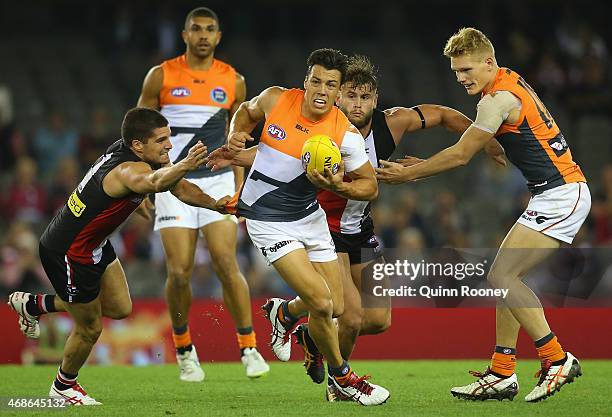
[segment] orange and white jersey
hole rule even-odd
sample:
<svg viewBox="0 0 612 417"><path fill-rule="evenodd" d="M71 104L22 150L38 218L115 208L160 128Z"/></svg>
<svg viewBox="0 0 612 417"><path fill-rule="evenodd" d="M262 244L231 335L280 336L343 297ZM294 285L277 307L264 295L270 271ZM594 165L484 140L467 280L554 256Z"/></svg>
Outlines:
<svg viewBox="0 0 612 417"><path fill-rule="evenodd" d="M314 213L319 207L316 197L317 189L307 178L301 160L301 150L305 141L315 135L322 134L331 137L340 149L346 172L354 171L369 161L365 149L363 138L357 129L352 126L345 115L335 106L322 120L315 122L308 120L301 115L301 109L304 98L304 90L292 89L284 92L268 116L266 120L253 164L242 189L229 207L237 209L237 214L248 219L276 222L296 221Z"/></svg>
<svg viewBox="0 0 612 417"><path fill-rule="evenodd" d="M230 110L235 100L236 78L236 72L234 68L227 64L215 59L207 71L194 70L188 67L185 54L165 62L160 65L163 71L163 84L159 95L160 111L169 121L172 133L171 140L173 147L169 155L173 163L182 160L187 154L189 149L200 139L207 147L209 153L223 145L226 141ZM187 174L186 178L198 178L220 174L232 168L228 168L214 173L204 166Z"/></svg>
<svg viewBox="0 0 612 417"><path fill-rule="evenodd" d="M519 74L507 68L499 68L494 83L490 89L483 91L482 96L499 91L509 91L521 101L519 120L513 124L504 121L495 134L496 138L503 147L509 160L517 166L527 180L530 191L535 194L569 183L587 182L580 168L573 159L568 145L562 133L549 112L533 90Z"/></svg>

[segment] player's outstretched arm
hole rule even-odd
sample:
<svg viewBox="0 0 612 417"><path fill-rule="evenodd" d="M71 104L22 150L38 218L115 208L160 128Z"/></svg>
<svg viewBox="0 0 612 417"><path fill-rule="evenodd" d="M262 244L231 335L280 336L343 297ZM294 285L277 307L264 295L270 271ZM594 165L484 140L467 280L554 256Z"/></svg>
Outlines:
<svg viewBox="0 0 612 417"><path fill-rule="evenodd" d="M380 181L395 184L421 179L467 164L477 152L481 150L492 138L493 134L480 129L474 126L470 126L465 132L457 143L441 151L424 161L411 166L404 167L401 164L387 161L380 161L381 168L376 168L377 177Z"/></svg>
<svg viewBox="0 0 612 417"><path fill-rule="evenodd" d="M240 152L236 153L229 150L228 145L224 145L211 153L206 159L206 166L214 172L229 166L250 167L254 161L257 149L256 147L241 150Z"/></svg>
<svg viewBox="0 0 612 417"><path fill-rule="evenodd" d="M174 187L184 175L188 172L196 169L203 165L207 152L206 148L201 142L197 142L189 151L187 156L176 164L153 170L149 164L143 161L135 162L126 162L119 165L115 168L104 178L103 185L104 190L110 197L122 197L130 193L142 194L155 193L167 191Z"/></svg>
<svg viewBox="0 0 612 417"><path fill-rule="evenodd" d="M463 133L471 125L472 121L460 112L454 109L440 105L426 104L422 104L411 108L397 107L385 110L386 119L396 144L400 142L403 135L417 130L440 126L444 127L451 131L458 133Z"/></svg>
<svg viewBox="0 0 612 417"><path fill-rule="evenodd" d="M202 191L199 187L187 180L182 179L170 190L172 194L180 200L185 203L192 206L205 208L223 213L227 213L225 206L231 200L231 196L226 196L218 200L216 200Z"/></svg>
<svg viewBox="0 0 612 417"><path fill-rule="evenodd" d="M137 103L137 107L144 107L156 109L160 109L159 100L159 96L163 83L163 69L159 66L155 66L149 71L144 80L140 96Z"/></svg>

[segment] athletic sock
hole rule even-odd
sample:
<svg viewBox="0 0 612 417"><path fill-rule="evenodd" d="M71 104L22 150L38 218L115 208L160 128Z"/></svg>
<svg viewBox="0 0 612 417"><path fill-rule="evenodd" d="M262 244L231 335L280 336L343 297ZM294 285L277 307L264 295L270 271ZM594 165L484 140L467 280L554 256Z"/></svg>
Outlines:
<svg viewBox="0 0 612 417"><path fill-rule="evenodd" d="M76 382L77 376L79 374L69 374L62 371L61 367L60 367L54 381L54 386L59 390L65 390L73 386Z"/></svg>
<svg viewBox="0 0 612 417"><path fill-rule="evenodd" d="M349 378L352 372L350 365L345 361L338 367L334 367L328 366L328 374L333 377L334 377L337 382L341 385L345 385Z"/></svg>
<svg viewBox="0 0 612 417"><path fill-rule="evenodd" d="M188 324L178 327L173 327L173 335L172 335L174 343L177 353L181 355L192 350L193 347L188 326Z"/></svg>
<svg viewBox="0 0 612 417"><path fill-rule="evenodd" d="M26 304L25 308L28 313L34 316L39 316L47 313L56 312L54 301L55 295L47 294L36 294L38 295L31 294Z"/></svg>
<svg viewBox="0 0 612 417"><path fill-rule="evenodd" d="M554 366L560 365L564 363L566 359L566 355L556 336L552 332L542 338L535 341L535 346L537 350L539 358L543 361L546 360L550 360Z"/></svg>
<svg viewBox="0 0 612 417"><path fill-rule="evenodd" d="M241 354L243 356L245 348L256 348L257 344L256 343L256 335L251 326L243 328L237 328L237 334L236 334Z"/></svg>
<svg viewBox="0 0 612 417"><path fill-rule="evenodd" d="M505 378L509 377L514 373L516 364L516 349L500 346L495 346L494 352L492 356L490 368L492 374L500 378Z"/></svg>
<svg viewBox="0 0 612 417"><path fill-rule="evenodd" d="M290 329L299 319L299 317L296 317L289 312L288 306L289 302L287 301L283 301L278 311L278 317L281 322L286 327L284 328Z"/></svg>

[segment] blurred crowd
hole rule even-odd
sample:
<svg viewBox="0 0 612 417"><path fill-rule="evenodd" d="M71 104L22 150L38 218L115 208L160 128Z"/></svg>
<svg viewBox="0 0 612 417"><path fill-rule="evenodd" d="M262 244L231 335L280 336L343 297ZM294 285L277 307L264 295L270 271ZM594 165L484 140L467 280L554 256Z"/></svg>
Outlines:
<svg viewBox="0 0 612 417"><path fill-rule="evenodd" d="M482 16L462 24L478 25L495 40L499 64L515 69L528 80L555 116L590 183L593 200L591 213L574 244L585 247L609 247L612 243L612 163L610 159L612 127L612 68L605 30L575 16L571 8L560 10L556 21L549 26L533 24L539 17L512 12L504 17L513 21L508 31L497 29L487 19L494 9L482 3ZM116 110L103 105L87 108L87 124L79 127L61 106L46 109L43 122L34 126L16 120L21 108L13 104L19 88L0 79L0 186L0 297L15 290L42 291L50 287L37 257L38 237L52 216L61 207L86 170L117 136ZM409 185L381 187L381 197L372 210L377 232L386 248L457 247L495 247L524 209L530 196L517 169L499 167L482 156L458 173ZM188 8L161 8L146 25L146 30L155 34L145 42L135 29L140 9L127 3L113 10L110 16L113 32L91 35L96 43L104 35L108 40L99 46L104 57L112 62L120 45L141 46L148 53L143 66L180 53L183 47L179 37L183 16ZM111 239L126 270L132 293L135 297L161 297L166 273L160 240L149 222L135 215ZM254 295L286 292L287 288L254 248L242 223L239 232L239 261ZM220 297L220 290L205 246L200 246L197 252L193 281L194 295ZM458 139L448 134L441 140L424 139L429 133L424 131L397 152L427 156ZM391 5L385 13L372 18L382 21L392 20L406 5ZM436 48L425 40L433 55L439 56L440 40L449 33L440 29L433 29ZM410 97L413 102L391 102L382 92L379 102L383 108L395 105L411 105L423 101L418 97ZM233 18L228 25L233 30L245 30L245 16ZM295 29L288 25L274 31L306 30L299 23ZM137 100L134 95L130 101L116 104L126 110ZM464 110L469 117L474 117L474 102ZM391 29L381 29L381 36L395 35ZM454 28L455 20L447 16L446 27ZM240 68L241 72L249 79L249 68ZM130 90L138 92L138 83ZM217 11L226 18L231 14ZM272 78L267 84L277 84ZM593 128L597 137L590 136Z"/></svg>

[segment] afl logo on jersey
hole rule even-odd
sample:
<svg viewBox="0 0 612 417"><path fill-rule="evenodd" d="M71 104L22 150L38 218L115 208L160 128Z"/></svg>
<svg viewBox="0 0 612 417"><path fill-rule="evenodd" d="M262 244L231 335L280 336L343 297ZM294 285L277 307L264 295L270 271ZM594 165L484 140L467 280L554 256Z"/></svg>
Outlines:
<svg viewBox="0 0 612 417"><path fill-rule="evenodd" d="M221 104L225 104L227 101L227 94L225 90L221 87L215 87L211 92L211 96L212 100L216 102Z"/></svg>
<svg viewBox="0 0 612 417"><path fill-rule="evenodd" d="M190 96L191 92L190 90L184 87L176 87L171 90L171 95L175 97L185 97Z"/></svg>
<svg viewBox="0 0 612 417"><path fill-rule="evenodd" d="M282 140L286 138L286 134L284 130L279 126L272 124L268 126L267 131L268 135L274 139L278 140Z"/></svg>

